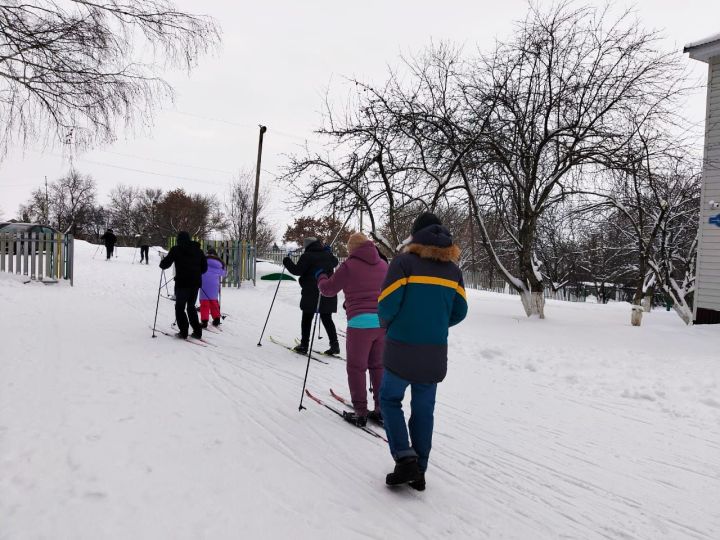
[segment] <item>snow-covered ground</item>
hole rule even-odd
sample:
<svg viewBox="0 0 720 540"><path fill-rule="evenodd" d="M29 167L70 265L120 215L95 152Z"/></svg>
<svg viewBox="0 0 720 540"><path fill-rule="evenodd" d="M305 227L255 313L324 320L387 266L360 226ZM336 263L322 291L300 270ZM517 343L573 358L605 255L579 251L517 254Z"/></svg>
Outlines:
<svg viewBox="0 0 720 540"><path fill-rule="evenodd" d="M76 287L31 283L0 273L0 539L114 539L361 538L672 539L720 539L720 326L686 328L673 312L656 311L644 318L641 329L628 325L628 306L549 302L546 321L525 319L518 298L471 291L469 319L451 333L449 375L438 391L434 445L425 493L386 489L383 478L393 465L383 442L349 426L311 400L298 412L305 360L265 340L262 349L256 345L276 281L223 291L224 332L206 336L215 346L206 348L150 335L160 274L154 250L150 267L131 264L133 249L121 249L117 260L91 259L96 247L77 241ZM267 333L290 343L299 331L298 285L283 281ZM331 387L347 395L343 361L331 359L329 365L311 363L308 387L324 399ZM173 319L172 302L161 298L159 324L168 330Z"/></svg>

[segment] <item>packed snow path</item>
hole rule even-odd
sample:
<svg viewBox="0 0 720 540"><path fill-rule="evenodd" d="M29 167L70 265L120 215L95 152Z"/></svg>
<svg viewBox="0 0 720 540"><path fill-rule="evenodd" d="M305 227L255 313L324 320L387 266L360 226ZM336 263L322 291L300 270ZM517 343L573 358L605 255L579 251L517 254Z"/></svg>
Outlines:
<svg viewBox="0 0 720 540"><path fill-rule="evenodd" d="M223 291L222 310L228 314L221 334L205 334L216 347L201 347L150 335L159 276L157 251L151 251L151 266L131 264L133 249L120 249L120 257L109 262L89 244L77 242L76 286L32 284L0 273L1 330L0 363L0 539L324 538L719 539L720 531L720 327L686 328L674 314L658 310L644 318L642 329L629 327L627 305L549 303L545 322L524 318L518 298L471 292L469 319L451 333L449 375L439 387L434 444L426 492L386 489L383 477L393 466L384 443L340 421L336 416L306 398L304 412L297 412L306 361L265 339L263 348L255 347L276 281ZM284 282L267 333L291 343L299 330L298 284ZM347 395L343 361L331 359L329 365L311 363L308 388L329 402L329 387ZM174 317L172 303L161 298L159 324L168 331Z"/></svg>

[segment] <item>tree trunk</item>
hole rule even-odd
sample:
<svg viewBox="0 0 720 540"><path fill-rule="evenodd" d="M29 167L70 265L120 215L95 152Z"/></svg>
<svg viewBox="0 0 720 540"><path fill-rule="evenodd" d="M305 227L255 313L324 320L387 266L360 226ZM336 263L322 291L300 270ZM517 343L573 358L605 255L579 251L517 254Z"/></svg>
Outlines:
<svg viewBox="0 0 720 540"><path fill-rule="evenodd" d="M642 302L643 309L645 313L650 313L652 309L652 306L654 294L654 287L648 288L643 297Z"/></svg>
<svg viewBox="0 0 720 540"><path fill-rule="evenodd" d="M542 291L539 292L527 290L519 292L522 304L527 316L530 317L536 314L540 319L544 319L544 311L545 299Z"/></svg>
<svg viewBox="0 0 720 540"><path fill-rule="evenodd" d="M535 315L544 320L544 305L545 303L543 282L535 263L533 256L533 250L535 235L535 218L531 216L526 218L522 227L520 228L518 237L520 242L520 246L518 252L518 265L520 276L526 286L519 292L523 306L528 317Z"/></svg>
<svg viewBox="0 0 720 540"><path fill-rule="evenodd" d="M693 310L686 304L681 304L676 302L673 304L673 308L686 325L693 325Z"/></svg>

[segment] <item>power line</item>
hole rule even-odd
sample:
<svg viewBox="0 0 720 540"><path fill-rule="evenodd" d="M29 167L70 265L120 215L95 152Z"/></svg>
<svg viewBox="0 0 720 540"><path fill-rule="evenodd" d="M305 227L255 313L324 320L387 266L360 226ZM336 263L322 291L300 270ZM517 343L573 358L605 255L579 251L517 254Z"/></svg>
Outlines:
<svg viewBox="0 0 720 540"><path fill-rule="evenodd" d="M169 165L175 166L215 172L226 174L236 174L237 171L233 171L193 165L175 162L166 161L153 158L148 158L135 155L105 150L99 150L102 152L119 156L126 157Z"/></svg>
<svg viewBox="0 0 720 540"><path fill-rule="evenodd" d="M170 109L171 112L186 116L213 122L221 123L238 127L253 129L257 127L257 125L246 124L237 122L190 113L185 112L175 109ZM271 127L268 131L270 133L282 137L294 139L306 142L310 142L321 145L325 143L307 137L303 135L294 134L287 132L281 131Z"/></svg>
<svg viewBox="0 0 720 540"><path fill-rule="evenodd" d="M205 120L210 121L246 128L251 128L253 129L257 127L256 125L246 124L231 121L227 120L209 117L195 114L191 113L187 113L176 109L170 109L170 112L186 116Z"/></svg>
<svg viewBox="0 0 720 540"><path fill-rule="evenodd" d="M134 168L116 165L84 158L81 157L76 159L83 162L107 167L150 175L170 178L178 180L184 180L201 183L215 185L227 185L227 183L223 182L207 180L197 178L180 176L176 175L161 173Z"/></svg>

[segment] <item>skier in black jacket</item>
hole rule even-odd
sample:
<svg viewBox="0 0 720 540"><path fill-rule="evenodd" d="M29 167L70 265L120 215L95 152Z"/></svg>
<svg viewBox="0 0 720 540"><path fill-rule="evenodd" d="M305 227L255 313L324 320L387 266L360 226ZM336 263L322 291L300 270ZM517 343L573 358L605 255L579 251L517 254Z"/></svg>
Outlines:
<svg viewBox="0 0 720 540"><path fill-rule="evenodd" d="M318 299L320 295L317 283L317 275L321 273L330 276L339 261L331 252L329 246L324 247L322 243L314 237L308 237L303 241L304 252L296 264L288 257L283 258L283 264L291 274L299 276L299 283L301 287L301 298L300 307L302 311L301 332L301 343L293 349L302 355L308 352L309 342L313 319L318 307ZM331 315L337 311L337 297L326 297L322 296L319 306L320 318L326 330L330 343L330 348L324 353L331 355L339 354L340 350L335 326Z"/></svg>
<svg viewBox="0 0 720 540"><path fill-rule="evenodd" d="M114 248L117 241L117 237L113 233L112 229L108 228L104 234L99 238L104 242L107 252L107 256L106 260L110 260L113 254Z"/></svg>
<svg viewBox="0 0 720 540"><path fill-rule="evenodd" d="M160 268L167 269L175 263L175 310L177 323L179 330L177 337L184 339L188 337L189 326L193 329L191 336L197 339L202 338L202 329L195 306L199 289L202 284L202 274L207 271L208 266L206 257L198 243L192 241L188 232L182 231L178 233L176 245L171 248L169 252L160 262Z"/></svg>

